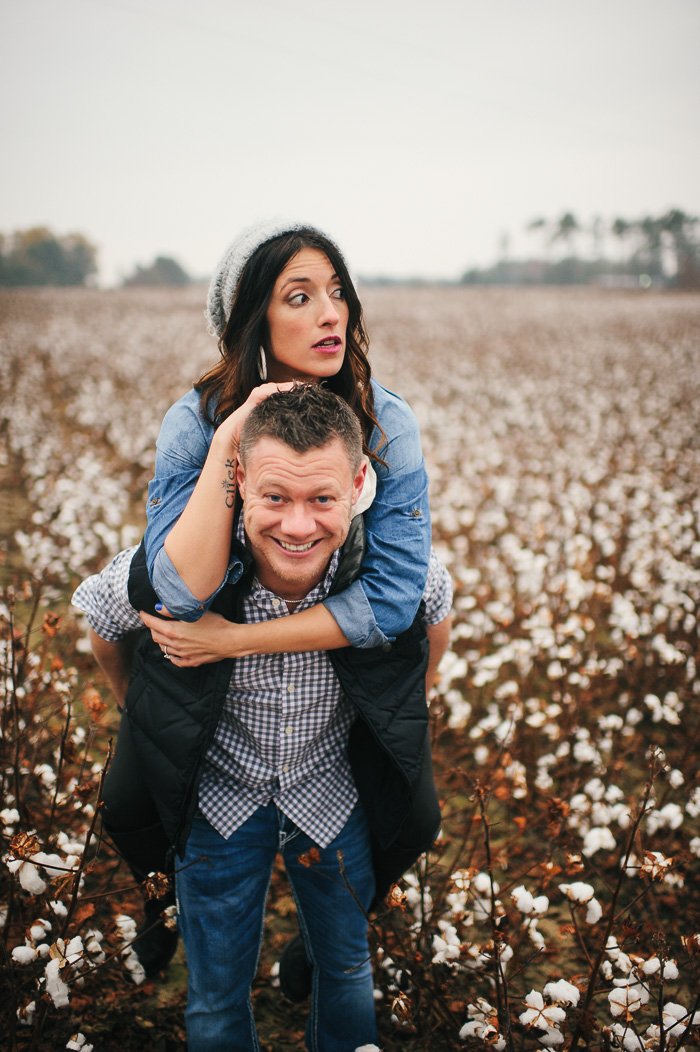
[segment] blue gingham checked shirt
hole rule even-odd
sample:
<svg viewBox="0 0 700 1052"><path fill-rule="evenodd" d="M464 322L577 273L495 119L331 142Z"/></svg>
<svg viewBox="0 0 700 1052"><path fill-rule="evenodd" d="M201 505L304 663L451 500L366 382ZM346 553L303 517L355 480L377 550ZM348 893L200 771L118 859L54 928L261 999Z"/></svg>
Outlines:
<svg viewBox="0 0 700 1052"><path fill-rule="evenodd" d="M327 846L341 831L358 799L347 756L348 734L357 712L343 692L326 652L306 652L245 656L236 660L220 722L206 756L199 793L199 809L214 828L226 839L261 806L273 799L279 808L321 847ZM71 603L84 612L93 631L110 642L144 626L128 599L128 575L135 546L120 553L101 573L86 579L77 589ZM452 598L452 584L444 566L432 552L425 591L426 624L437 624L449 614ZM242 605L245 622L259 622L290 615L286 604L257 581ZM327 596L340 557L336 551L322 580L300 603L294 605L293 612L315 605ZM239 525L240 540L244 540L242 521Z"/></svg>

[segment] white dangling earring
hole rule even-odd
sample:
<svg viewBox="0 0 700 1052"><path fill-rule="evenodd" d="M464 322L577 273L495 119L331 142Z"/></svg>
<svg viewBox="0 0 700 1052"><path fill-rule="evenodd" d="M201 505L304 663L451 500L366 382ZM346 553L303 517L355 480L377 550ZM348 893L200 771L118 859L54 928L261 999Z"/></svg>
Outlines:
<svg viewBox="0 0 700 1052"><path fill-rule="evenodd" d="M267 370L266 353L264 348L261 344L259 351L259 372L262 383L267 380Z"/></svg>

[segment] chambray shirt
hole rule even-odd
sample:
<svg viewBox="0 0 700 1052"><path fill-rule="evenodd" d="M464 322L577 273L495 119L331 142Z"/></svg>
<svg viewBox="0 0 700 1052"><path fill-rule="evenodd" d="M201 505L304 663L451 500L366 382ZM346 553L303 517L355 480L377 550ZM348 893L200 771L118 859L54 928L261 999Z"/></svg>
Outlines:
<svg viewBox="0 0 700 1052"><path fill-rule="evenodd" d="M379 451L387 466L374 463L377 479L377 495L365 515L367 546L361 577L341 592L323 601L350 643L361 648L380 645L394 638L409 627L418 609L426 579L431 541L428 484L418 426L413 412L404 400L372 379L375 413L388 441ZM163 547L166 538L188 502L206 459L215 429L200 414L198 391L193 389L167 411L157 442L155 475L149 486L145 540L148 569L155 591L170 613L184 621L196 621L209 608L217 591L203 602L195 598L182 580ZM232 564L225 579L235 583L241 569ZM369 446L375 448L381 436L375 427Z"/></svg>
<svg viewBox="0 0 700 1052"><path fill-rule="evenodd" d="M357 712L342 690L327 652L306 652L247 656L236 660L219 726L206 756L199 792L199 811L225 839L259 808L272 801L322 848L339 834L358 799L347 755L348 734ZM101 573L85 580L74 593L72 604L84 612L91 627L104 639L114 641L144 626L128 599L128 576L134 547L119 554ZM425 591L425 624L437 624L448 615L452 600L452 584L444 566L431 551ZM256 581L242 604L245 622L259 622L290 615L286 604ZM301 610L324 599L331 585L339 557L335 552L323 579L293 610ZM238 537L243 540L242 522Z"/></svg>

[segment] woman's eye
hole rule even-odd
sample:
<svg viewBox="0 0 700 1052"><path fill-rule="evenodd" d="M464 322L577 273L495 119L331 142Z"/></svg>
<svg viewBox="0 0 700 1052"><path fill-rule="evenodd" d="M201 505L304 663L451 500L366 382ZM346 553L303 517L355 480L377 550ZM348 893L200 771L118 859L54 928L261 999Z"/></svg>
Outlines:
<svg viewBox="0 0 700 1052"><path fill-rule="evenodd" d="M288 302L292 305L297 306L301 306L308 300L308 296L303 292L299 292L290 297Z"/></svg>
<svg viewBox="0 0 700 1052"><path fill-rule="evenodd" d="M337 287L339 288L334 289L331 294L332 298L339 300L344 300L345 296L344 295L344 291L342 287Z"/></svg>

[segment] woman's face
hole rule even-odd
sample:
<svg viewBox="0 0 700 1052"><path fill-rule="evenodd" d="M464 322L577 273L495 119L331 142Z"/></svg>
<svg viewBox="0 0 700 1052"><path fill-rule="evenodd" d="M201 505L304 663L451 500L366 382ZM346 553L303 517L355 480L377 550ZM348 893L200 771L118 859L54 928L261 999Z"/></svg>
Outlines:
<svg viewBox="0 0 700 1052"><path fill-rule="evenodd" d="M343 363L346 346L346 332L349 312L340 281L326 255L318 249L302 248L288 263L276 279L266 316L268 325L268 338L266 342L268 379L277 382L320 379L337 374Z"/></svg>

